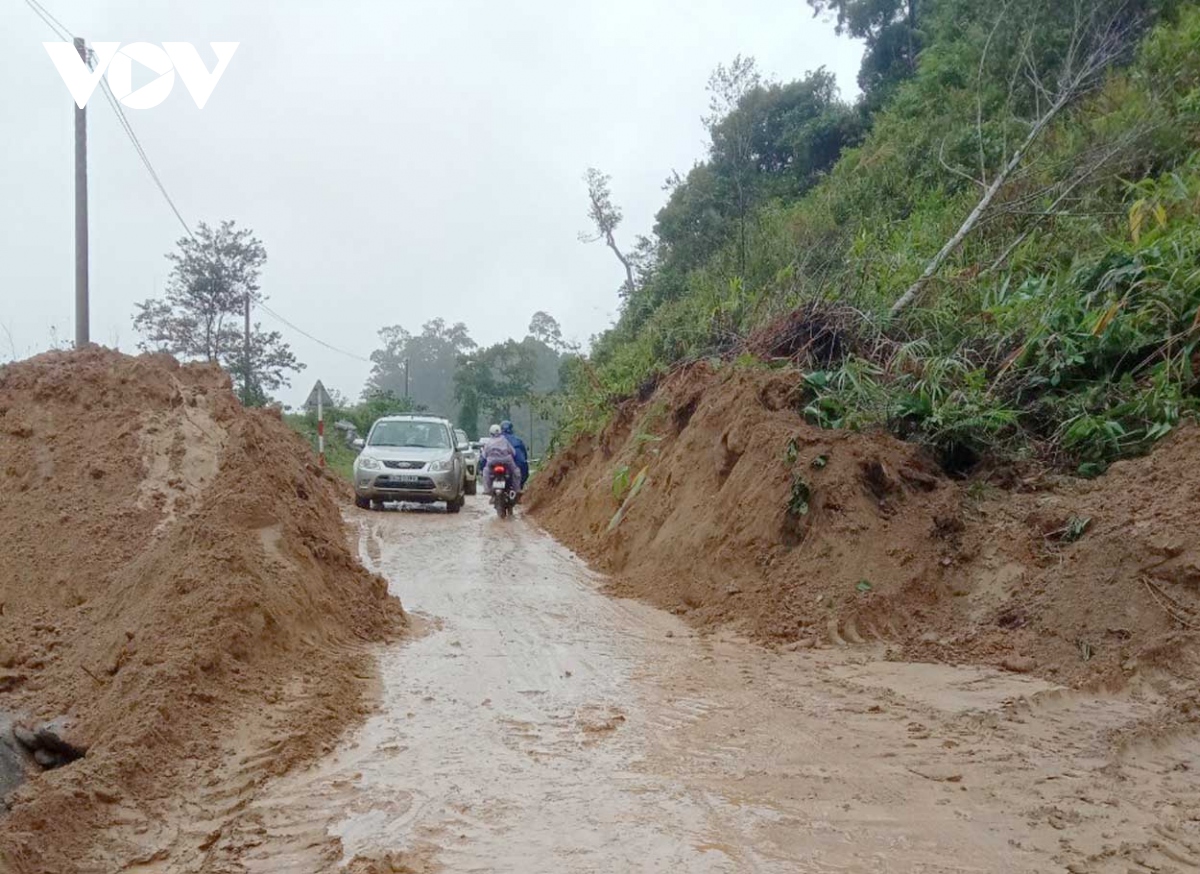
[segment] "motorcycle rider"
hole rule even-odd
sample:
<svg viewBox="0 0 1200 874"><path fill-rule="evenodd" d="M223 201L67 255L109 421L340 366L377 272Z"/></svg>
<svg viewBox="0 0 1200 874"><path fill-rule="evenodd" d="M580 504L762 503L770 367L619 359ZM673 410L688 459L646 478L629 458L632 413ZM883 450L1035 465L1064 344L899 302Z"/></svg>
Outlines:
<svg viewBox="0 0 1200 874"><path fill-rule="evenodd" d="M521 472L521 483L527 482L529 477L529 466L527 449L522 439L515 434L512 422L508 420L503 420L500 425L502 433L512 447L516 462Z"/></svg>
<svg viewBox="0 0 1200 874"><path fill-rule="evenodd" d="M492 467L496 464L504 464L509 472L510 487L518 492L523 481L521 466L512 445L502 433L501 426L494 424L489 427L489 439L484 442L481 449L481 460L484 477L484 487L486 492L490 493L492 488Z"/></svg>

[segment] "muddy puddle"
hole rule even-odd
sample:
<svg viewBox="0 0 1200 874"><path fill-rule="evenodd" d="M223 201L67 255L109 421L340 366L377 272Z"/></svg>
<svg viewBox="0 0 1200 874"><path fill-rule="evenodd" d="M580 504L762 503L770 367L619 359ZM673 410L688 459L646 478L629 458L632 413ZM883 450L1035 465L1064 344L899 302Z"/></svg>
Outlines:
<svg viewBox="0 0 1200 874"><path fill-rule="evenodd" d="M597 579L571 554L521 518L502 524L477 500L459 516L420 512L354 513L363 559L384 576L425 627L419 638L380 652L381 710L322 761L264 787L211 842L200 870L268 872L357 871L548 872L1002 872L1187 870L1199 856L1200 789L1188 773L1200 753L1187 738L1118 754L1113 733L1149 715L1153 702L1131 694L1104 697L1068 692L1036 679L978 669L887 662L882 651L860 648L777 654L726 636L699 637L674 616L600 593Z"/></svg>

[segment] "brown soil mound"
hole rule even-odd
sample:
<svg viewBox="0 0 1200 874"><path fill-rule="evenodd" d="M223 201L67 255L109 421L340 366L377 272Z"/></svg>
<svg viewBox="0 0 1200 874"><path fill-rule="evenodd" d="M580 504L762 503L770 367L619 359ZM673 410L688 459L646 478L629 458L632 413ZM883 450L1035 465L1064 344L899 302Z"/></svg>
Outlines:
<svg viewBox="0 0 1200 874"><path fill-rule="evenodd" d="M271 412L243 410L216 367L180 365L166 356L131 357L93 347L81 352L47 354L0 370L0 708L38 721L66 714L73 722L72 737L89 748L85 758L35 776L10 798L11 812L0 821L0 871L109 871L183 851L155 827L161 812L180 797L194 802L204 787L213 787L236 751L239 779L248 785L316 754L366 708L372 672L362 641L382 640L402 629L406 618L383 580L366 572L349 551L333 485L311 462L308 448Z"/></svg>
<svg viewBox="0 0 1200 874"><path fill-rule="evenodd" d="M701 626L732 621L754 637L801 646L845 645L877 639L898 645L908 657L989 663L1051 675L1064 683L1116 677L1150 664L1191 679L1198 676L1194 629L1200 628L1200 518L1194 507L1200 488L1200 429L1185 429L1149 458L1121 463L1101 480L1020 483L1008 490L948 479L920 449L884 434L829 431L809 427L797 412L798 380L795 371L712 369L699 364L665 381L648 402L627 405L597 440L585 439L556 458L531 486L529 507L546 528L614 576L613 591L649 600Z"/></svg>

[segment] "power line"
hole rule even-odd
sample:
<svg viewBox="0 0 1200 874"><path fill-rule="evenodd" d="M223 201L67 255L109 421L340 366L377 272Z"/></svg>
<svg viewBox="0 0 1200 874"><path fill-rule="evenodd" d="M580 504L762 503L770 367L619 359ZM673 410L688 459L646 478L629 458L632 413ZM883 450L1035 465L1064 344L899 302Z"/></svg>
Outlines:
<svg viewBox="0 0 1200 874"><path fill-rule="evenodd" d="M24 0L30 9L51 29L60 40L69 42L73 40L73 37L68 29L61 24L48 10L35 0Z"/></svg>
<svg viewBox="0 0 1200 874"><path fill-rule="evenodd" d="M255 301L254 305L288 327L312 341L327 349L360 362L371 364L372 360L337 347L318 338L298 327L268 307L260 301Z"/></svg>
<svg viewBox="0 0 1200 874"><path fill-rule="evenodd" d="M163 196L171 210L188 235L194 239L194 234L167 191L119 102L112 93L106 79L100 78L99 85L107 102L117 117L118 122L126 134L155 185ZM74 41L71 31L37 0L24 0L30 9L63 41ZM95 54L89 47L87 51L89 66Z"/></svg>
<svg viewBox="0 0 1200 874"><path fill-rule="evenodd" d="M117 116L119 122L153 181L177 219L188 235L195 241L195 235L170 196L131 125L119 102L112 93L106 80L101 79L100 86L109 105Z"/></svg>
<svg viewBox="0 0 1200 874"><path fill-rule="evenodd" d="M155 185L166 201L172 212L189 237L199 242L168 192L116 97L111 91L105 78L101 78L99 84L107 103L112 109L120 125ZM253 304L281 323L324 348L363 363L373 363L371 359L352 353L326 342L303 330L260 301L251 300ZM24 0L30 9L63 41L74 41L73 34L58 19L36 0ZM95 57L90 47L87 51L89 62Z"/></svg>
<svg viewBox="0 0 1200 874"><path fill-rule="evenodd" d="M116 114L121 125L146 169L182 227L194 241L196 237L171 198L119 103L108 87L107 82L102 80L101 87L109 104ZM373 363L368 359L341 349L318 338L298 327L262 303L251 299L253 304L293 330L325 348L364 363Z"/></svg>

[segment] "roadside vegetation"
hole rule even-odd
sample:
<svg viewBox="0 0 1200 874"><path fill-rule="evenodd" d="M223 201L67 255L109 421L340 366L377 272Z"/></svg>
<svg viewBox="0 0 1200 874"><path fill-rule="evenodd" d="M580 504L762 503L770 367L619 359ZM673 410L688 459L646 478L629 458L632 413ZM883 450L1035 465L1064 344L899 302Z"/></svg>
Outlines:
<svg viewBox="0 0 1200 874"><path fill-rule="evenodd" d="M983 458L1036 458L1086 475L1100 472L1115 458L1142 452L1196 410L1200 286L1200 8L1172 0L1061 2L1057 0L809 0L818 13L835 15L841 29L866 41L859 103L840 101L831 77L821 69L794 83L770 82L744 57L712 75L709 158L672 180L652 236L622 246L620 213L603 172L588 173L589 212L597 234L621 260L623 308L618 323L595 340L589 358L567 362L567 390L558 405L566 438L601 427L619 400L639 394L679 364L708 357L730 364L797 363L802 371L801 409L812 423L831 428L881 427L932 447L949 470L966 470Z"/></svg>
<svg viewBox="0 0 1200 874"><path fill-rule="evenodd" d="M365 437L374 421L380 417L414 411L416 407L412 400L397 396L389 391L376 389L372 391L358 403L352 403L337 390L330 395L334 403L324 410L326 462L331 470L348 480L353 476L353 463L358 453L347 440L347 432L338 427L339 423L347 423L353 426L353 435ZM318 446L318 426L316 409L284 414L284 421L302 436L316 450Z"/></svg>

